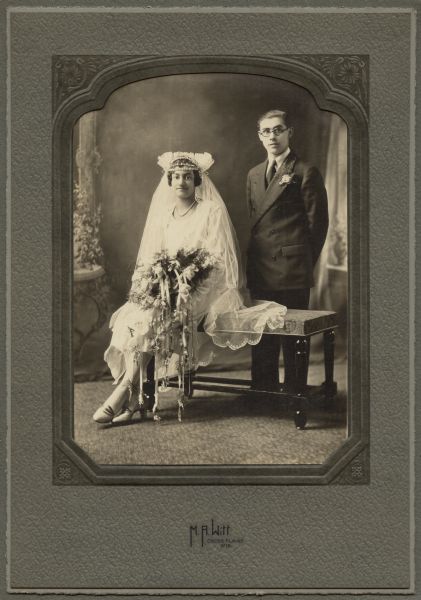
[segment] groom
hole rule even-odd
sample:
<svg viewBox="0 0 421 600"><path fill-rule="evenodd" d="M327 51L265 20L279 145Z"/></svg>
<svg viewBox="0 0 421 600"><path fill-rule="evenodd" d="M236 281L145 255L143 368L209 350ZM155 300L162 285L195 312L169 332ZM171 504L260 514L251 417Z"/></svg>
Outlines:
<svg viewBox="0 0 421 600"><path fill-rule="evenodd" d="M267 153L266 160L250 170L247 180L247 203L251 227L251 232L247 258L247 283L253 298L274 301L284 305L289 309L308 309L310 289L314 284L313 270L321 252L328 231L328 209L327 196L322 177L316 168L302 162L289 147L293 132L287 113L280 110L271 110L258 119L258 136ZM273 391L279 390L279 353L282 339L284 365L284 391L294 392L296 384L294 338L286 336L265 335L257 346L252 346L252 388Z"/></svg>

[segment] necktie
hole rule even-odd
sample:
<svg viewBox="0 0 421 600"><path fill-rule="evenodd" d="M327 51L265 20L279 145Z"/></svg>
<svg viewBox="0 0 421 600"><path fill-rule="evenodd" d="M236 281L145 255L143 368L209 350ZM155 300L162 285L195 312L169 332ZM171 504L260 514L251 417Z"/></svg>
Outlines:
<svg viewBox="0 0 421 600"><path fill-rule="evenodd" d="M277 169L277 164L278 163L274 162L271 168L268 173L267 178L267 186L273 178L276 173Z"/></svg>

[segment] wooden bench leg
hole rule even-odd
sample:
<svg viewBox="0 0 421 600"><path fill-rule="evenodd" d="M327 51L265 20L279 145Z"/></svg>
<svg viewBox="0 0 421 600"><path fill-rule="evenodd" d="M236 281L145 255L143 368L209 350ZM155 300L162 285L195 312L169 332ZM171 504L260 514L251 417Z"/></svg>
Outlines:
<svg viewBox="0 0 421 600"><path fill-rule="evenodd" d="M309 345L308 338L304 337L301 337L296 340L295 346L296 368L296 386L297 396L294 401L294 420L297 429L304 429L307 421L307 416L305 404L305 394L307 382L308 351Z"/></svg>
<svg viewBox="0 0 421 600"><path fill-rule="evenodd" d="M334 330L329 330L324 333L324 352L325 374L325 382L328 386L333 384L334 355L335 339L335 334Z"/></svg>
<svg viewBox="0 0 421 600"><path fill-rule="evenodd" d="M335 336L334 329L324 332L324 355L325 377L324 387L325 393L325 408L329 409L333 408L334 399L337 392L337 386L333 379L334 367Z"/></svg>
<svg viewBox="0 0 421 600"><path fill-rule="evenodd" d="M185 374L184 379L184 394L187 398L191 398L193 395L194 391L193 380L193 375L195 375L191 372L189 372Z"/></svg>

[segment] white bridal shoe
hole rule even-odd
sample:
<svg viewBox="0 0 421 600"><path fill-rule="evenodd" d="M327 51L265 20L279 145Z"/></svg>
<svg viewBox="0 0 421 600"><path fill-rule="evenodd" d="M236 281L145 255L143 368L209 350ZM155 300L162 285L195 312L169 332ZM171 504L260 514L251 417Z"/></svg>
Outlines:
<svg viewBox="0 0 421 600"><path fill-rule="evenodd" d="M105 406L101 406L101 407L97 409L93 416L93 420L97 422L98 423L107 423L111 422L116 415L114 411L111 406L107 405Z"/></svg>
<svg viewBox="0 0 421 600"><path fill-rule="evenodd" d="M125 403L125 398L128 392L130 392L129 403L132 392L133 386L131 382L126 380L121 382L101 407L99 407L93 416L93 420L99 423L110 423L120 412Z"/></svg>
<svg viewBox="0 0 421 600"><path fill-rule="evenodd" d="M120 424L130 422L136 412L140 413L140 421L144 414L143 408L138 405L133 408L131 408L128 406L118 415L113 418L112 421L113 424Z"/></svg>
<svg viewBox="0 0 421 600"><path fill-rule="evenodd" d="M151 386L150 382L146 382L143 386L143 390L142 394L143 398L143 405L139 403L138 391L133 385L130 391L130 395L126 405L121 413L112 419L112 424L119 424L131 422L135 413L139 411L139 420L142 420L146 416L147 407L151 405Z"/></svg>

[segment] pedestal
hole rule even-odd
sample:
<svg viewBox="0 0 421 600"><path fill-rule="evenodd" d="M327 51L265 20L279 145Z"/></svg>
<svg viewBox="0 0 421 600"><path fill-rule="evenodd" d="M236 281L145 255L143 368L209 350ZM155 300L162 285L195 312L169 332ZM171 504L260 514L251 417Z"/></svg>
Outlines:
<svg viewBox="0 0 421 600"><path fill-rule="evenodd" d="M109 291L104 270L101 266L96 265L91 269L75 269L74 274L73 297L73 351L74 365L77 366L81 364L81 357L84 347L90 336L101 328L108 318L108 305Z"/></svg>

